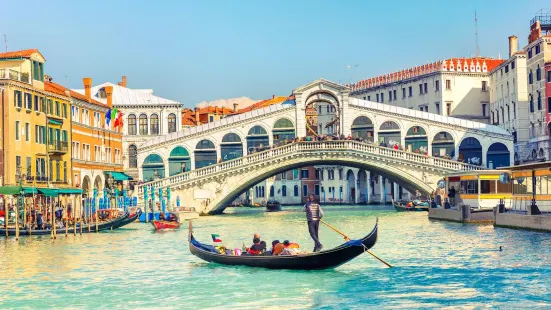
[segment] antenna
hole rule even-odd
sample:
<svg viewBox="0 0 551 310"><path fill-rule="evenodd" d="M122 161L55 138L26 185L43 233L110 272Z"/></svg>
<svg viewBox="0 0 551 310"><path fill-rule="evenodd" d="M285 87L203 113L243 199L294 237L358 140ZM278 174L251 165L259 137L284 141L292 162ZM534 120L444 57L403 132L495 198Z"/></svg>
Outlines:
<svg viewBox="0 0 551 310"><path fill-rule="evenodd" d="M475 11L475 16L474 20L475 24L475 36L476 52L476 58L480 57L479 56L479 52L478 37L477 24L477 20L476 9Z"/></svg>
<svg viewBox="0 0 551 310"><path fill-rule="evenodd" d="M7 38L5 34L4 33L5 48L5 52L8 52Z"/></svg>

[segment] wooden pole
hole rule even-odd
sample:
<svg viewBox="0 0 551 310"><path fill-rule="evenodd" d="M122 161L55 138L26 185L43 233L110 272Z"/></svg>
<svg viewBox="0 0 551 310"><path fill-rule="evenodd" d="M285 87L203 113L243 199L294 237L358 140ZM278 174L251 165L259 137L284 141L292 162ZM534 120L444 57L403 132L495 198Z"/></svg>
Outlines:
<svg viewBox="0 0 551 310"><path fill-rule="evenodd" d="M321 222L336 232L342 235L345 239L347 241L351 240L347 235L337 229L326 222L320 219L320 223ZM392 266L388 263L383 260L377 256L368 249L366 247L365 251L386 265L390 268L392 268Z"/></svg>
<svg viewBox="0 0 551 310"><path fill-rule="evenodd" d="M16 240L20 239L19 238L19 209L18 207L19 203L18 201L15 205L15 219L16 236Z"/></svg>
<svg viewBox="0 0 551 310"><path fill-rule="evenodd" d="M55 214L55 206L54 199L50 199L52 214L52 218L53 224L52 222L53 228L53 238L56 239L57 237L56 221Z"/></svg>
<svg viewBox="0 0 551 310"><path fill-rule="evenodd" d="M2 199L3 201L3 205L5 213L4 219L5 223L5 230L6 238L10 237L9 236L8 225L9 213L9 209L7 205L6 204L6 199L4 195Z"/></svg>
<svg viewBox="0 0 551 310"><path fill-rule="evenodd" d="M88 232L92 231L91 230L92 211L91 201L90 201L88 197L87 196L88 206L87 212L88 214Z"/></svg>

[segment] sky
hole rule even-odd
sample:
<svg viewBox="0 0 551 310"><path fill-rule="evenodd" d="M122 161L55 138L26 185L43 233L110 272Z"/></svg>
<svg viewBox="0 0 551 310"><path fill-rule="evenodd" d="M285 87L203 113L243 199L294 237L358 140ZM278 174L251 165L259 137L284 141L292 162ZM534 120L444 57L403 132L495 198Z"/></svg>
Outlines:
<svg viewBox="0 0 551 310"><path fill-rule="evenodd" d="M468 57L476 53L474 15L477 11L479 52L481 56L506 58L508 51L508 35L518 35L520 48L526 45L530 21L541 8L550 7L549 0L512 1L508 0L494 1L366 1L305 1L229 1L169 1L105 1L101 0L87 1L27 0L24 5L15 0L0 0L3 4L0 31L7 39L8 50L38 48L47 60L45 70L56 82L72 88L82 88L82 77L92 77L94 84L119 81L122 75L127 75L128 87L154 89L156 95L179 101L188 108L200 102L244 96L260 100L276 95L290 95L293 89L320 78L342 83L347 83L451 57Z"/></svg>

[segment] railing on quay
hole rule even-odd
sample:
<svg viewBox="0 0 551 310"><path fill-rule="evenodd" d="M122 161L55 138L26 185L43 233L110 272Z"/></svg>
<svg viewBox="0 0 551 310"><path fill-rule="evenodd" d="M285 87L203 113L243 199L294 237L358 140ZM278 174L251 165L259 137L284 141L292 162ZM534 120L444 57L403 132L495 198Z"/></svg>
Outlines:
<svg viewBox="0 0 551 310"><path fill-rule="evenodd" d="M345 152L350 150L379 155L385 157L405 160L430 166L434 166L450 170L461 171L481 170L481 167L456 161L420 154L403 151L352 140L348 141L337 140L339 141L313 141L295 142L268 150L252 154L206 167L189 171L162 179L149 182L139 185L137 191L139 195L143 195L143 187L152 188L162 188L173 185L207 176L237 168L247 166L248 164L262 162L279 156L303 152L331 150L341 150Z"/></svg>

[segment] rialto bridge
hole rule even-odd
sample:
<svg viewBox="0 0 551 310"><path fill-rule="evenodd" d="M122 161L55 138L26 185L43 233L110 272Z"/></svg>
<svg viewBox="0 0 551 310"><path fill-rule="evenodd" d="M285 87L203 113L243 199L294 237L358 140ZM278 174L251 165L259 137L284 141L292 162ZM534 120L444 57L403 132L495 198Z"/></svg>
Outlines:
<svg viewBox="0 0 551 310"><path fill-rule="evenodd" d="M171 197L178 197L185 206L194 207L204 213L220 213L239 194L266 178L294 168L317 165L339 165L361 168L389 178L409 191L421 190L426 193L433 190L438 179L447 173L455 171L492 168L509 165L512 161L513 137L506 131L496 126L368 101L348 97L350 88L321 79L294 90L294 100L233 116L152 139L139 147L138 158L140 177L145 183L139 186L136 192L139 199L143 199L143 187L162 189L171 188ZM286 144L281 142L297 137L305 137L312 128L319 125L321 130L331 125L335 133L360 138L364 141L313 141L295 142ZM332 121L322 128L321 124L309 124L309 112L319 110L318 120L322 120L324 111L330 114ZM398 150L389 146L399 144Z"/></svg>

